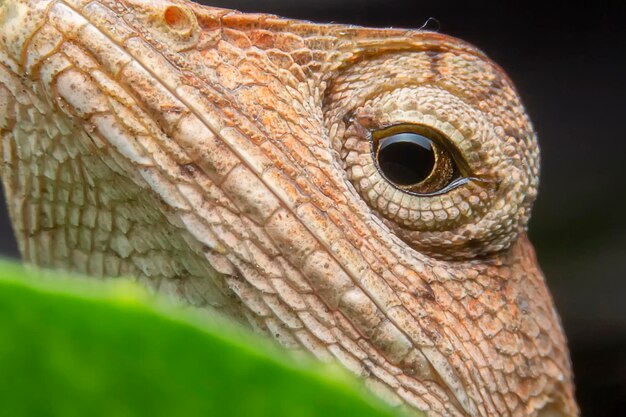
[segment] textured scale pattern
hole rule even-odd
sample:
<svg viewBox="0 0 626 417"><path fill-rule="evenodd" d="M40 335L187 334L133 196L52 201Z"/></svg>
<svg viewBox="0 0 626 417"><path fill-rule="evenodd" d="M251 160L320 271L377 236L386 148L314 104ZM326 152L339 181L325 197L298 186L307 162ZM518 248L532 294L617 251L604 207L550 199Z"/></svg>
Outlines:
<svg viewBox="0 0 626 417"><path fill-rule="evenodd" d="M267 15L249 15L176 0L0 0L0 168L14 226L24 258L31 263L107 277L130 275L160 292L220 311L276 338L287 347L306 350L323 360L336 360L364 379L369 387L392 403L426 411L431 417L454 416L578 416L565 338L525 229L537 188L539 165L536 138L513 86L503 72L472 46L446 36L425 31L381 30L293 21ZM395 123L420 123L437 127L452 140L473 172L485 181L473 181L439 196L412 196L390 186L375 169L368 131Z"/></svg>

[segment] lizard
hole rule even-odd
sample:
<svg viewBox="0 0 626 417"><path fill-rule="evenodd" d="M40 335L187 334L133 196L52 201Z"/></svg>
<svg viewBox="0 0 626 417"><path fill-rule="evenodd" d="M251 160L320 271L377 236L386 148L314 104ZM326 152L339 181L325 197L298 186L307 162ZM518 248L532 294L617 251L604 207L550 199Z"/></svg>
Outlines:
<svg viewBox="0 0 626 417"><path fill-rule="evenodd" d="M324 361L336 361L363 379L370 390L391 403L422 411L431 417L453 416L570 417L578 415L569 356L563 330L527 234L527 225L538 188L539 154L536 136L516 89L503 70L472 45L447 35L424 30L374 29L335 24L318 24L204 6L181 0L0 0L0 172L22 257L29 263L102 277L132 276L147 286L198 307L213 309L273 337L286 347L306 351Z"/></svg>

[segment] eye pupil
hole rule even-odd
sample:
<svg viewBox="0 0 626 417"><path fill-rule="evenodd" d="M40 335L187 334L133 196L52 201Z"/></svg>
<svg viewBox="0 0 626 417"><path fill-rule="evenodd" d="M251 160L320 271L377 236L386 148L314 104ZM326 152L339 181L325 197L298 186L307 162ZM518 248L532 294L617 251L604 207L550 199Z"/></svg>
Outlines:
<svg viewBox="0 0 626 417"><path fill-rule="evenodd" d="M456 180L460 178L461 173L453 155L453 151L449 144L449 139L442 133L428 126L414 124L416 125L396 125L372 132L372 151L380 173L388 182L406 192L415 194L430 195L444 191Z"/></svg>
<svg viewBox="0 0 626 417"><path fill-rule="evenodd" d="M433 170L436 163L435 154L432 141L426 137L416 133L409 132L395 134L380 140L378 147L377 157L379 168L388 180L400 186L409 186L421 183L429 177Z"/></svg>

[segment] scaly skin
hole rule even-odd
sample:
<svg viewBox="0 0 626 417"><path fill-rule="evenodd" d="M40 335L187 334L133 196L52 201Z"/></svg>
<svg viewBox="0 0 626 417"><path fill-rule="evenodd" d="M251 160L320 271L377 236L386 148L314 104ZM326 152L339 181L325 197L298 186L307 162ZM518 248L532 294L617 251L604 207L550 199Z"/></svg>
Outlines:
<svg viewBox="0 0 626 417"><path fill-rule="evenodd" d="M264 15L249 15L177 1L101 0L0 0L0 147L2 177L23 258L38 265L79 271L96 276L132 275L149 285L199 306L211 306L273 336L286 346L307 350L323 360L335 359L366 380L371 389L395 403L404 403L435 416L577 416L572 377L563 331L525 231L538 183L538 151L535 136L514 88L503 72L474 47L444 35L424 31L384 30L306 23ZM374 166L369 131L399 123L429 125L443 132L477 179L437 196L410 195L389 185Z"/></svg>

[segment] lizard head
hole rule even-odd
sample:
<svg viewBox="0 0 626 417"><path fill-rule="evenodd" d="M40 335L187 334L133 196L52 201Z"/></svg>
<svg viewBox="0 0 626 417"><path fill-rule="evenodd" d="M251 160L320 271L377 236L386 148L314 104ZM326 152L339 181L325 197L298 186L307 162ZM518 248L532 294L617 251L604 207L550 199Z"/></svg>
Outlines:
<svg viewBox="0 0 626 417"><path fill-rule="evenodd" d="M563 332L525 231L538 185L538 150L535 135L514 87L503 71L475 48L457 39L432 32L322 25L205 7L183 1L98 0L5 0L0 3L0 117L2 176L22 254L30 262L106 276L132 275L154 287L200 305L210 305L273 335L285 345L306 349L325 361L334 358L362 377L378 394L437 416L576 416L570 365Z"/></svg>

